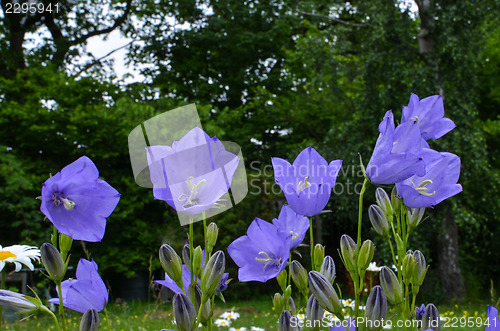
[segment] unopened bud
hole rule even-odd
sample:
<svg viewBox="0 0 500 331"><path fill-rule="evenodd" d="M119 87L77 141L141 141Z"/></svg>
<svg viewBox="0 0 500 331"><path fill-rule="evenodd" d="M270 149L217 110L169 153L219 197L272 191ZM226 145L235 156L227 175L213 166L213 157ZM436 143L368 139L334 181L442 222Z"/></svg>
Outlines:
<svg viewBox="0 0 500 331"><path fill-rule="evenodd" d="M167 244L163 244L159 250L159 257L160 263L162 267L169 277L177 283L178 281L182 280L182 262L179 256L171 246Z"/></svg>
<svg viewBox="0 0 500 331"><path fill-rule="evenodd" d="M207 228L207 251L211 252L217 241L219 229L215 223L213 222L209 224Z"/></svg>
<svg viewBox="0 0 500 331"><path fill-rule="evenodd" d="M0 306L4 306L16 312L23 313L34 313L38 311L42 307L46 309L38 298L29 297L16 292L0 289Z"/></svg>
<svg viewBox="0 0 500 331"><path fill-rule="evenodd" d="M188 244L184 245L181 252L182 258L182 259L184 263L188 268L189 269L191 268L190 257L190 246L191 245Z"/></svg>
<svg viewBox="0 0 500 331"><path fill-rule="evenodd" d="M413 271L413 276L411 279L412 284L416 286L421 286L423 283L428 268L424 255L418 250L413 253L413 255L415 259L415 265Z"/></svg>
<svg viewBox="0 0 500 331"><path fill-rule="evenodd" d="M310 271L308 277L309 288L316 299L321 306L328 311L335 314L339 317L343 316L342 315L342 306L340 301L331 283L320 273L316 271Z"/></svg>
<svg viewBox="0 0 500 331"><path fill-rule="evenodd" d="M57 284L61 282L64 277L65 273L65 265L61 256L59 252L56 247L49 243L44 243L41 247L40 251L41 255L41 259L43 264L51 279Z"/></svg>
<svg viewBox="0 0 500 331"><path fill-rule="evenodd" d="M297 261L295 260L291 262L290 270L292 278L298 289L302 292L307 289L307 272L305 268Z"/></svg>
<svg viewBox="0 0 500 331"><path fill-rule="evenodd" d="M413 229L417 227L422 221L425 210L425 206L424 208L408 208L408 223L411 229Z"/></svg>
<svg viewBox="0 0 500 331"><path fill-rule="evenodd" d="M395 274L392 270L385 266L380 270L380 282L389 301L394 304L399 304L403 299L403 291L401 286Z"/></svg>
<svg viewBox="0 0 500 331"><path fill-rule="evenodd" d="M203 305L200 317L199 323L204 323L208 321L212 316L213 310L212 312L211 300L205 300L205 302ZM195 310L198 314L200 306L202 303L202 293L200 288L199 285L195 285Z"/></svg>
<svg viewBox="0 0 500 331"><path fill-rule="evenodd" d="M402 267L402 274L404 283L407 285L409 284L412 278L414 273L415 263L415 259L412 251L408 251L403 260Z"/></svg>
<svg viewBox="0 0 500 331"><path fill-rule="evenodd" d="M380 188L377 188L375 193L377 205L382 209L385 214L392 214L392 208L391 201L385 190L379 187Z"/></svg>
<svg viewBox="0 0 500 331"><path fill-rule="evenodd" d="M312 331L316 331L319 330L322 325L322 321L324 313L324 309L320 306L314 295L311 295L307 303L306 310L306 317L310 322L310 327Z"/></svg>
<svg viewBox="0 0 500 331"><path fill-rule="evenodd" d="M99 317L98 312L97 310L92 308L93 309L89 309L83 314L80 325L80 331L97 331L99 328Z"/></svg>
<svg viewBox="0 0 500 331"><path fill-rule="evenodd" d="M427 330L429 329L435 331L440 331L441 329L441 323L439 313L436 307L431 303L426 306L424 314L422 318L422 330Z"/></svg>
<svg viewBox="0 0 500 331"><path fill-rule="evenodd" d="M283 269L278 275L276 278L279 285L282 291L284 292L287 286L288 277L286 269Z"/></svg>
<svg viewBox="0 0 500 331"><path fill-rule="evenodd" d="M203 259L203 251L201 247L202 246L197 246L194 251L193 254L193 272L195 276L195 277L199 278L201 275Z"/></svg>
<svg viewBox="0 0 500 331"><path fill-rule="evenodd" d="M335 278L336 272L335 264L333 258L330 257L332 256L326 256L324 259L320 269L320 273L328 280L332 283L333 283Z"/></svg>
<svg viewBox="0 0 500 331"><path fill-rule="evenodd" d="M401 211L402 202L402 198L398 195L397 191L396 186L394 186L391 192L391 203L393 211L394 214L399 215Z"/></svg>
<svg viewBox="0 0 500 331"><path fill-rule="evenodd" d="M273 298L273 305L275 312L279 314L280 313L284 310L284 303L283 296L279 293L275 293L274 297Z"/></svg>
<svg viewBox="0 0 500 331"><path fill-rule="evenodd" d="M372 241L368 239L362 243L359 253L358 265L360 270L366 270L368 267L373 258L375 247Z"/></svg>
<svg viewBox="0 0 500 331"><path fill-rule="evenodd" d="M61 255L63 259L63 261L71 249L72 244L73 240L70 236L60 233L59 236L59 246L61 251Z"/></svg>
<svg viewBox="0 0 500 331"><path fill-rule="evenodd" d="M196 313L195 308L193 304L185 294L181 293L176 293L173 298L173 307L175 319L177 327L180 331L191 331L195 325L196 319Z"/></svg>
<svg viewBox="0 0 500 331"><path fill-rule="evenodd" d="M291 323L291 319L292 315L291 314L288 310L284 310L281 314L279 319L278 330L279 331L294 331L298 330L298 323Z"/></svg>
<svg viewBox="0 0 500 331"><path fill-rule="evenodd" d="M225 254L221 251L217 251L208 261L202 274L201 281L201 288L203 293L208 297L212 296L212 295L218 287L223 275L225 268Z"/></svg>
<svg viewBox="0 0 500 331"><path fill-rule="evenodd" d="M314 250L314 270L318 271L319 270L324 259L325 253L325 246L322 245L318 243L318 244L315 245Z"/></svg>
<svg viewBox="0 0 500 331"><path fill-rule="evenodd" d="M293 315L297 314L296 313L296 306L294 301L292 297L290 295L289 300L289 309L288 309L291 313Z"/></svg>
<svg viewBox="0 0 500 331"><path fill-rule="evenodd" d="M389 225L385 214L381 208L377 205L371 205L368 210L369 218L373 228L377 233L385 238L389 237Z"/></svg>
<svg viewBox="0 0 500 331"><path fill-rule="evenodd" d="M386 318L387 314L387 299L385 294L381 286L377 284L372 290L366 302L365 313L365 317L367 328L371 331L376 331L381 329L383 325L382 321ZM378 323L375 321L379 321Z"/></svg>
<svg viewBox="0 0 500 331"><path fill-rule="evenodd" d="M346 268L349 273L353 273L356 269L356 244L353 239L349 236L345 234L341 237L340 243L341 253L344 264Z"/></svg>

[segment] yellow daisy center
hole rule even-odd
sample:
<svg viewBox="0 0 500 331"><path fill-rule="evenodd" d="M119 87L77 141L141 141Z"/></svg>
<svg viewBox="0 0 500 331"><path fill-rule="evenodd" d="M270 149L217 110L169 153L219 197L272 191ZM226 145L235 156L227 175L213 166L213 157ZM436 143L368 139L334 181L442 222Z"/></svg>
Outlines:
<svg viewBox="0 0 500 331"><path fill-rule="evenodd" d="M0 251L0 261L3 261L9 258L15 258L16 256L16 255L9 251Z"/></svg>

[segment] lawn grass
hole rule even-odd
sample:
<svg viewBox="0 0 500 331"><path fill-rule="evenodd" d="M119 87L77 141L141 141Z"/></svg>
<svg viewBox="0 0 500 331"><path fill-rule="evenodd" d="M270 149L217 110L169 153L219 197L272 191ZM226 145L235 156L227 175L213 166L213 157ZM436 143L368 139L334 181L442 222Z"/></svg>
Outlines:
<svg viewBox="0 0 500 331"><path fill-rule="evenodd" d="M171 307L170 303L131 301L124 301L108 305L109 324L104 313L100 313L100 330L127 331L158 331L164 328L169 329L175 329ZM276 330L278 317L272 308L271 298L224 303L217 301L214 313L214 321L226 312L235 312L239 317L233 320L229 319L228 327L220 327L214 326L213 330L228 330L230 326L237 329L245 328L250 331L253 326L267 330ZM487 308L486 304L472 305L457 305L438 307L441 316L450 318L449 322L445 325L443 320L442 330L448 329L452 331L484 331L485 326L478 326L478 322L486 319ZM53 322L49 316L45 315L31 316L24 320L10 321L3 324L3 330L26 331L39 331L56 330ZM68 331L79 330L81 314L66 309ZM474 327L460 325L466 322L473 321ZM394 312L389 311L388 317L394 316ZM393 326L392 330L404 330ZM17 315L17 319L22 319L23 315ZM299 314L306 314L302 309ZM393 325L397 318L393 317Z"/></svg>

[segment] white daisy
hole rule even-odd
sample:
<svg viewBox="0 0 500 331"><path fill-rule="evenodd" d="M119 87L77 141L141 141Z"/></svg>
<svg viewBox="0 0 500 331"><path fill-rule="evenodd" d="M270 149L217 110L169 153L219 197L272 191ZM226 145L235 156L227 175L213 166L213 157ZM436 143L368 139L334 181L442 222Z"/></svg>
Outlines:
<svg viewBox="0 0 500 331"><path fill-rule="evenodd" d="M236 328L232 327L228 329L230 330L228 331L246 331L247 329L246 327Z"/></svg>
<svg viewBox="0 0 500 331"><path fill-rule="evenodd" d="M216 319L215 322L214 322L216 326L221 327L229 327L231 323L231 321L226 319Z"/></svg>
<svg viewBox="0 0 500 331"><path fill-rule="evenodd" d="M235 320L239 318L240 316L240 314L236 312L232 311L228 312L225 312L219 316L221 317L219 318L230 320Z"/></svg>
<svg viewBox="0 0 500 331"><path fill-rule="evenodd" d="M376 264L376 262L371 262L366 270L368 271L375 272L380 272L382 268L383 267L378 267Z"/></svg>
<svg viewBox="0 0 500 331"><path fill-rule="evenodd" d="M251 331L265 331L265 329L263 328L252 326L251 329Z"/></svg>
<svg viewBox="0 0 500 331"><path fill-rule="evenodd" d="M4 268L6 263L14 263L16 272L20 271L23 264L31 270L35 269L31 261L32 260L40 261L40 251L37 247L24 245L16 245L10 246L3 248L0 244L0 272Z"/></svg>

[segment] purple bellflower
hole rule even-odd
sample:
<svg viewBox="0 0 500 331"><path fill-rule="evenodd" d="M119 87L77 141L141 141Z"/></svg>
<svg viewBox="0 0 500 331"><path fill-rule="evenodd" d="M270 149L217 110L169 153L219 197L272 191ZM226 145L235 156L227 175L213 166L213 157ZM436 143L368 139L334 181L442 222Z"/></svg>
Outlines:
<svg viewBox="0 0 500 331"><path fill-rule="evenodd" d="M80 259L76 272L76 279L70 279L62 282L61 286L63 302L64 307L83 313L84 313L89 309L94 309L98 311L102 311L108 301L108 291L103 281L97 272L98 268L97 264L93 260L89 261L84 259ZM55 304L59 304L59 298L53 298L48 301Z"/></svg>
<svg viewBox="0 0 500 331"><path fill-rule="evenodd" d="M224 146L218 138L208 136L200 127L195 127L179 140L174 142L171 146L156 145L147 148L147 154L150 176L153 186L153 194L155 199L165 201L172 207L178 211L190 214L198 214L213 207L217 207L217 202L228 190L240 159L234 154L225 150Z"/></svg>
<svg viewBox="0 0 500 331"><path fill-rule="evenodd" d="M426 165L426 172L421 176L415 175L403 181L396 184L398 194L402 197L405 205L411 208L420 208L433 206L448 198L462 192L462 186L457 183L460 173L460 158L452 153L442 153L429 149L424 149L422 155L424 161Z"/></svg>
<svg viewBox="0 0 500 331"><path fill-rule="evenodd" d="M265 282L277 276L286 266L290 253L289 249L292 236L277 227L273 224L257 218L250 224L246 235L238 238L229 245L227 249L230 256L239 267L238 276L240 282L255 281Z"/></svg>
<svg viewBox="0 0 500 331"><path fill-rule="evenodd" d="M106 182L98 178L99 174L98 169L88 157L84 156L65 167L59 172L45 181L42 187L42 197L41 210L54 225L60 233L66 234L75 240L82 240L90 242L96 242L101 241L105 233L106 219L114 210L120 199L120 194Z"/></svg>
<svg viewBox="0 0 500 331"><path fill-rule="evenodd" d="M420 129L422 138L426 140L433 139L438 139L455 128L456 126L452 120L444 117L444 107L442 97L439 95L430 96L420 100L418 96L412 92L408 106L403 107L403 113L401 123L416 121Z"/></svg>
<svg viewBox="0 0 500 331"><path fill-rule="evenodd" d="M310 147L303 150L297 157L292 164L285 160L280 158L272 158L272 162L274 170L276 183L280 186L287 200L289 206L299 215L313 216L321 212L329 201L337 176L342 164L342 160L336 160L329 163L314 149Z"/></svg>
<svg viewBox="0 0 500 331"><path fill-rule="evenodd" d="M191 283L191 274L189 269L184 263L182 266L182 278L183 282L184 292L175 281L170 278L166 272L164 280L155 280L154 282L164 286L168 288L175 293L182 293L187 294L189 290L189 287ZM220 291L221 292L227 288L226 283L222 284L222 281L227 281L229 274L224 272L222 279L221 278ZM199 284L201 280L197 278L195 283ZM203 264L204 266L204 261Z"/></svg>
<svg viewBox="0 0 500 331"><path fill-rule="evenodd" d="M284 204L277 219L273 219L272 223L280 229L286 233L290 233L292 235L290 243L291 243L290 249L293 249L299 246L303 241L306 233L309 228L309 221L307 217L298 214L292 209Z"/></svg>
<svg viewBox="0 0 500 331"><path fill-rule="evenodd" d="M425 312L425 306L423 303L420 307L416 307L415 310L415 316L416 320L422 320L422 318Z"/></svg>
<svg viewBox="0 0 500 331"><path fill-rule="evenodd" d="M500 331L500 323L499 318L498 311L495 307L488 305L488 314L485 331Z"/></svg>
<svg viewBox="0 0 500 331"><path fill-rule="evenodd" d="M406 179L416 174L422 176L425 172L425 164L420 155L422 151L422 147L426 147L425 142L422 138L418 124L414 121L403 123L395 128L392 111L387 111L383 120L379 126L379 130L380 134L378 138L371 158L366 168L366 174L373 183L378 184L393 184Z"/></svg>
<svg viewBox="0 0 500 331"><path fill-rule="evenodd" d="M351 318L351 319L340 322L334 322L331 327L330 330L331 331L355 331L356 327L356 320L353 318Z"/></svg>

